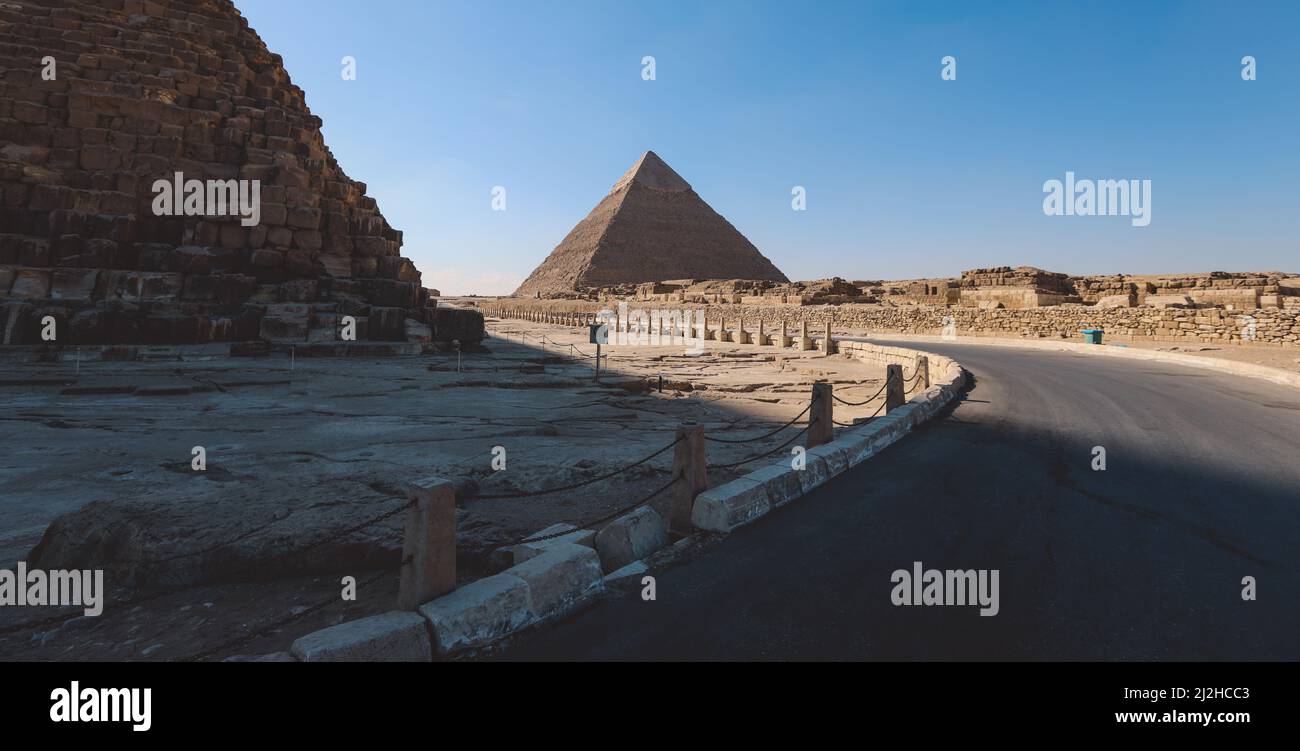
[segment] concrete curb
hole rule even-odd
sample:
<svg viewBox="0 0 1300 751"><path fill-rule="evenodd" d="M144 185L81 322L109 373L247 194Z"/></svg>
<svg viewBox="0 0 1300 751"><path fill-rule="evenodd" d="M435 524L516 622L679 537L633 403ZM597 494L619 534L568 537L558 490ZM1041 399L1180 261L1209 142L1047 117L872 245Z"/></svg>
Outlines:
<svg viewBox="0 0 1300 751"><path fill-rule="evenodd" d="M932 342L1008 347L1081 353L1098 356L1114 357L1152 362L1164 362L1265 380L1276 384L1300 388L1300 374L1267 366L1221 359L1115 345L1092 345L1075 342L1050 340L968 336L945 340L941 336L927 335L882 333L863 335L864 339L874 337L914 341L919 343Z"/></svg>
<svg viewBox="0 0 1300 751"><path fill-rule="evenodd" d="M556 542L545 546L542 552L498 574L476 581L421 606L418 611L428 622L434 651L441 657L484 646L524 629L568 614L582 607L604 591L604 580L599 558L593 547L567 542Z"/></svg>
<svg viewBox="0 0 1300 751"><path fill-rule="evenodd" d="M869 458L901 438L957 398L966 382L966 375L958 363L947 357L909 349L840 340L836 348L842 353L863 361L914 367L919 356L928 358L932 386L898 408L860 427L847 429L831 442L805 451L805 468L794 470L792 460L787 458L720 486L706 490L697 497L692 512L692 522L697 528L724 534L753 521L803 495L837 475Z"/></svg>

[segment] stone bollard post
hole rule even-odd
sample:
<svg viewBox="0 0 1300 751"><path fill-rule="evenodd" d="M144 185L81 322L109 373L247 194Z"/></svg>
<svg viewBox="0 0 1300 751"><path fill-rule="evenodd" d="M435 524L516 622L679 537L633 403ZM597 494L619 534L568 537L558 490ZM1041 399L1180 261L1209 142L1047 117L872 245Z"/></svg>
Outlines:
<svg viewBox="0 0 1300 751"><path fill-rule="evenodd" d="M898 364L888 364L887 369L887 380L885 414L903 405L905 401L902 366Z"/></svg>
<svg viewBox="0 0 1300 751"><path fill-rule="evenodd" d="M675 432L679 441L674 448L673 473L677 478L672 489L669 525L671 530L683 534L689 534L692 530L691 516L695 497L707 488L707 464L703 426L694 423L682 423Z"/></svg>
<svg viewBox="0 0 1300 751"><path fill-rule="evenodd" d="M920 386L922 391L929 388L931 384L927 357L923 355L917 357L916 366L918 374L920 372L919 380Z"/></svg>
<svg viewBox="0 0 1300 751"><path fill-rule="evenodd" d="M823 382L815 382L812 387L811 407L809 413L809 426L807 434L806 447L811 448L828 443L833 439L833 392L831 384Z"/></svg>
<svg viewBox="0 0 1300 751"><path fill-rule="evenodd" d="M455 512L455 492L453 483L441 478L429 477L411 484L407 499L413 502L407 512L402 556L405 563L400 570L398 604L400 610L415 610L421 605L454 590L456 586L456 558L457 546Z"/></svg>

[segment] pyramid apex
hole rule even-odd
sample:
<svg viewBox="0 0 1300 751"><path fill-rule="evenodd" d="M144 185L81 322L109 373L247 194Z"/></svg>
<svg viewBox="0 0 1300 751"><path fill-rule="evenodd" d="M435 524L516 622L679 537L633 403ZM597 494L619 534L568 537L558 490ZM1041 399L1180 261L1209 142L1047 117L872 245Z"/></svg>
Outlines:
<svg viewBox="0 0 1300 751"><path fill-rule="evenodd" d="M689 185L653 151L646 150L592 211L579 222L516 290L516 296L570 292L599 287L674 279L755 279L786 283L789 279L726 219L711 208Z"/></svg>
<svg viewBox="0 0 1300 751"><path fill-rule="evenodd" d="M668 191L688 191L692 187L656 154L648 149L615 184L613 190L616 191L633 182L652 189Z"/></svg>

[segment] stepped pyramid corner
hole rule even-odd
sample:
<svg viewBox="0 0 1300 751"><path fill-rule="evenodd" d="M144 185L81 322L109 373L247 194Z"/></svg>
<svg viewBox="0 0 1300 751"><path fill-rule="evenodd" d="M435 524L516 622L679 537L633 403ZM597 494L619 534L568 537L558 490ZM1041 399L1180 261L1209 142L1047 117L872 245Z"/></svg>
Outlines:
<svg viewBox="0 0 1300 751"><path fill-rule="evenodd" d="M570 293L587 288L678 279L752 279L785 283L790 280L726 219L713 210L678 173L652 151L646 151L622 176L595 208L579 222L513 294L517 296L544 296Z"/></svg>
<svg viewBox="0 0 1300 751"><path fill-rule="evenodd" d="M277 55L270 51L230 0L168 0L97 2L26 0L0 4L0 281L0 345L40 344L41 319L54 317L64 345L176 345L242 342L330 345L338 341L339 322L347 315L358 323L357 338L384 341L479 341L484 333L480 314L437 307L414 264L401 254L403 236L383 216L365 184L348 177L324 142L321 119L312 113ZM235 217L190 197L191 184L202 194L237 188L255 215ZM175 178L175 192L164 189Z"/></svg>

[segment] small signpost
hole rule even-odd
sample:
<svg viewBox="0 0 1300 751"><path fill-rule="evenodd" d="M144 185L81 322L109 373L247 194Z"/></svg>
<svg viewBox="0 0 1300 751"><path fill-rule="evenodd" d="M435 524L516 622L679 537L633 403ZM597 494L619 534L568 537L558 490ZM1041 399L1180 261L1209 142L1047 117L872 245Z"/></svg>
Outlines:
<svg viewBox="0 0 1300 751"><path fill-rule="evenodd" d="M589 332L589 342L596 345L595 381L599 384L600 371L601 349L601 345L608 342L608 326L602 323L588 324Z"/></svg>

